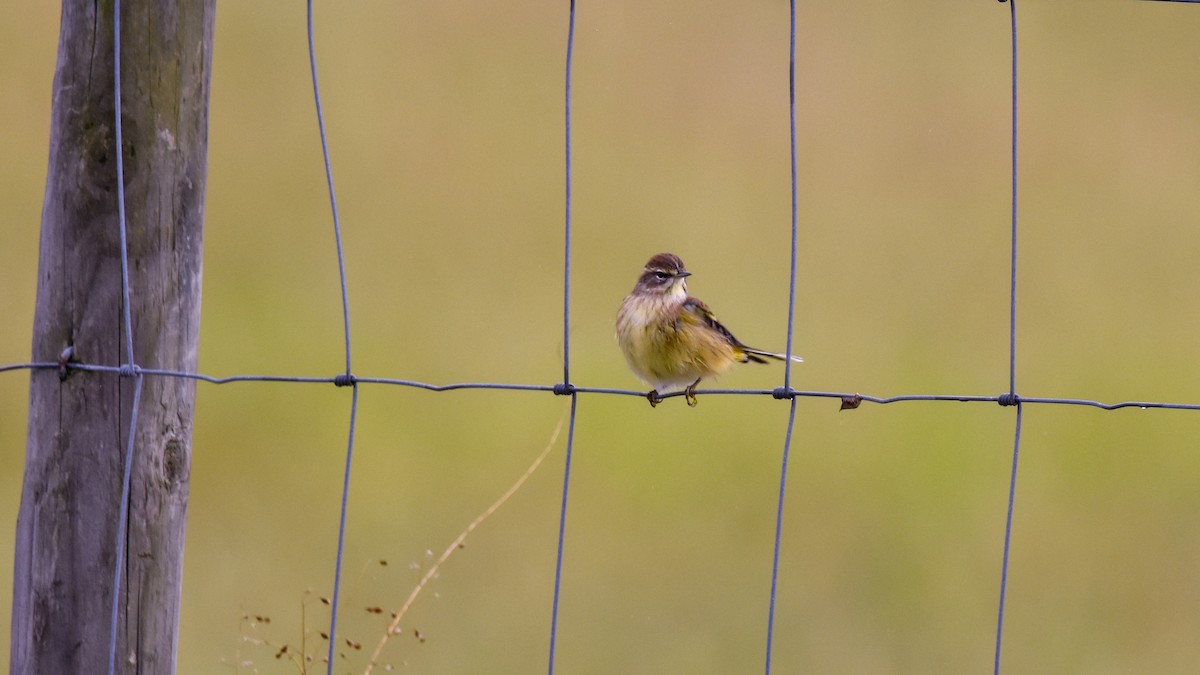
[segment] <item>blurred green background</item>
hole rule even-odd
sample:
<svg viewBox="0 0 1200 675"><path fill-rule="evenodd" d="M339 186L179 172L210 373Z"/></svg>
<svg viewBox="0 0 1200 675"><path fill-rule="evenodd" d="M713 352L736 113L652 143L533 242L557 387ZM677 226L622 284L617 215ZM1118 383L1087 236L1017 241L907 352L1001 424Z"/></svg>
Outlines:
<svg viewBox="0 0 1200 675"><path fill-rule="evenodd" d="M315 36L346 250L356 374L421 380L555 383L561 376L563 77L567 2L320 3ZM998 394L1008 386L1009 6L993 2L891 2L801 3L798 20L799 252L794 383L800 388L873 393ZM1200 402L1200 297L1195 293L1200 242L1200 6L1120 0L1020 3L1021 227L1016 384L1021 395ZM690 286L747 343L784 348L789 252L787 4L626 2L580 3L576 43L572 381L581 385L635 388L611 335L614 311L650 254L672 250L696 273ZM775 648L777 672L872 673L980 672L990 666L1015 411L985 404L912 403L839 412L835 401L800 399L788 481ZM694 411L675 398L654 411L635 397L580 397L556 662L561 673L742 673L762 669L776 495L787 404L760 397L704 397ZM1200 413L1029 406L1025 417L1005 630L1005 672L1192 672L1200 658ZM307 68L303 6L235 1L219 5L213 73L200 371L333 376L343 363L336 263ZM179 672L295 672L254 639L299 646L304 592L329 593L350 395L329 385L199 384L179 654ZM547 441L568 401L544 393L418 390L363 386L350 506L342 633L367 646L348 653L337 672L359 673L385 622L364 607L397 608L435 556L522 472ZM401 673L531 673L546 666L563 441L545 465L442 569L383 654ZM0 364L28 360L58 15L54 3L14 3L0 29L0 316ZM0 646L7 653L12 544L24 452L27 373L0 374ZM744 367L719 380L722 387L777 387L782 368ZM309 600L309 631L328 621L327 608ZM271 616L270 625L248 626L244 614Z"/></svg>

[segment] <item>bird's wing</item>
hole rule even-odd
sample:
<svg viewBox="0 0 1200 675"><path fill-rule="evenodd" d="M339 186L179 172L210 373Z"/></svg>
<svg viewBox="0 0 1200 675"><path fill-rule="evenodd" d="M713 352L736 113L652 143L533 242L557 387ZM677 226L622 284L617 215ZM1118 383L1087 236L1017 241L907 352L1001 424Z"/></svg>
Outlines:
<svg viewBox="0 0 1200 675"><path fill-rule="evenodd" d="M771 354L764 353L744 345L718 320L714 314L704 302L690 296L683 302L683 310L680 314L680 319L685 317L702 324L713 330L726 340L733 348L739 362L768 363L760 356L771 356L777 358L782 358Z"/></svg>
<svg viewBox="0 0 1200 675"><path fill-rule="evenodd" d="M705 303L696 298L688 297L684 302L680 318L685 321L692 320L706 326L719 334L732 345L740 345L740 343L732 333L722 325Z"/></svg>

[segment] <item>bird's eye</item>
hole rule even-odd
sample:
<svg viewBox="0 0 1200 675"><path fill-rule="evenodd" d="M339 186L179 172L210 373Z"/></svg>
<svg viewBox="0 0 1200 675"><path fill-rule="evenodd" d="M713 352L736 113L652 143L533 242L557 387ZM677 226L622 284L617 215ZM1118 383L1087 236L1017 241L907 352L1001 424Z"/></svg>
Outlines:
<svg viewBox="0 0 1200 675"><path fill-rule="evenodd" d="M662 271L655 271L654 274L657 279L662 280L666 280L671 276L667 273Z"/></svg>

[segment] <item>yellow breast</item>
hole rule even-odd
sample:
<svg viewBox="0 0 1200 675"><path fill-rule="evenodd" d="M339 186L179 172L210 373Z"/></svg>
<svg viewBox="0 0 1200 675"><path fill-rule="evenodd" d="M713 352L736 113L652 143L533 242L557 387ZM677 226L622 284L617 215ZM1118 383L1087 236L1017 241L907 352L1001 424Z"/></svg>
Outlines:
<svg viewBox="0 0 1200 675"><path fill-rule="evenodd" d="M689 312L683 310L683 302L669 295L656 297L631 295L625 299L618 313L616 329L618 343L632 371L639 377L661 393L688 386L700 378L711 377L724 372L735 360L734 347L720 334L713 330Z"/></svg>

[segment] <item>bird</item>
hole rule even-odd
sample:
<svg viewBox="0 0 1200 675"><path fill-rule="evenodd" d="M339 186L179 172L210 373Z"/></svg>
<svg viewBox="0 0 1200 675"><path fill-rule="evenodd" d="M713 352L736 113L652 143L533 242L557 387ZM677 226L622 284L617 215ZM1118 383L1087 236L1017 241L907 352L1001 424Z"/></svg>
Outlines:
<svg viewBox="0 0 1200 675"><path fill-rule="evenodd" d="M768 363L768 359L802 362L803 358L752 348L741 342L717 318L704 302L688 294L686 280L690 275L680 257L671 253L661 253L651 257L643 269L633 290L622 302L616 317L616 340L632 372L653 388L645 395L652 408L662 401L661 394L683 389L687 403L691 408L697 405L695 390L701 379L719 376L735 363Z"/></svg>

